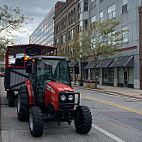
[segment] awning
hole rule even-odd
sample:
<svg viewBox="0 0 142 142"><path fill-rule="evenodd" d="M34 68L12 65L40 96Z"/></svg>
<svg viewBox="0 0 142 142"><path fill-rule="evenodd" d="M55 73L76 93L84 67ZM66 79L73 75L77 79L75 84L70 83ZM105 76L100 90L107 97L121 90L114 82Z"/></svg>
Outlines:
<svg viewBox="0 0 142 142"><path fill-rule="evenodd" d="M109 66L113 61L113 59L104 59L106 60L102 60L99 64L97 64L96 68L105 68L109 67Z"/></svg>
<svg viewBox="0 0 142 142"><path fill-rule="evenodd" d="M84 69L91 69L95 67L95 63L96 62L92 61L86 65Z"/></svg>
<svg viewBox="0 0 142 142"><path fill-rule="evenodd" d="M115 60L110 66L110 67L114 67L112 68L117 67L134 67L134 57L132 56L122 56L124 57L120 57Z"/></svg>

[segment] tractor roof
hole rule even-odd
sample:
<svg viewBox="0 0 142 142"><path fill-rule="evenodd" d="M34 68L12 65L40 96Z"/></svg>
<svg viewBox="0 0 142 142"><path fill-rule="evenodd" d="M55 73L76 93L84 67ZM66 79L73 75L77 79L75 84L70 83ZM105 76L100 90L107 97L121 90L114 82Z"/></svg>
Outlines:
<svg viewBox="0 0 142 142"><path fill-rule="evenodd" d="M31 57L34 59L38 58L39 59L47 59L60 60L69 60L69 58L68 57L56 56L44 56L40 55L42 56L38 55L40 56L35 56Z"/></svg>

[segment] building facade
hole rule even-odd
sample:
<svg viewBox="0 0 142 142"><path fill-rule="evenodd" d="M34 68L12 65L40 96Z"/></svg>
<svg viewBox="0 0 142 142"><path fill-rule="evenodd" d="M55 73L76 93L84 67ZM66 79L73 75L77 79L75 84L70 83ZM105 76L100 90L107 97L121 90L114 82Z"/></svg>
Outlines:
<svg viewBox="0 0 142 142"><path fill-rule="evenodd" d="M55 11L55 7L54 9L53 7L43 20L38 26L29 38L29 43L32 44L40 44L48 46L53 46L54 44L54 21L53 19Z"/></svg>
<svg viewBox="0 0 142 142"><path fill-rule="evenodd" d="M73 37L75 32L79 32L79 19L78 0L67 0L63 6L59 9L55 11L54 24L54 40L55 46L57 46L60 50L61 53L59 54L65 55L70 53L68 52L70 47L73 43L73 41L72 43Z"/></svg>
<svg viewBox="0 0 142 142"><path fill-rule="evenodd" d="M122 22L117 28L120 30L127 30L123 34L124 40L123 38L123 43L119 51L120 55L119 57L115 56L111 56L110 58L105 59L101 59L97 66L97 72L98 80L99 84L115 86L142 89L142 58L141 60L142 54L142 40L141 42L142 36L142 9L138 7L142 6L142 0L65 0L67 1L62 3L57 1L54 11L53 8L50 13L44 19L38 27L30 37L30 43L35 43L49 45L53 45L53 41L54 39L54 46L56 46L60 49L61 55L66 55L67 57L71 53L70 48L73 44L74 33L76 32L78 33L83 30L87 27L92 23L96 21L117 20ZM82 59L83 79L95 79L94 72L94 63L93 56L88 56L86 59ZM51 31L55 31L53 36L53 32L47 32L47 27L46 21L52 21L49 25L52 25ZM49 37L50 34L52 38L50 42ZM54 20L50 17L54 16ZM47 20L48 18L53 20ZM51 42L52 44L47 44ZM52 16L49 15L52 13ZM80 59L77 60L80 62Z"/></svg>
<svg viewBox="0 0 142 142"><path fill-rule="evenodd" d="M139 48L140 50L139 41L139 30L140 32L139 25L139 8L141 5L141 0L134 0L136 1L130 0L89 0L89 17L88 22L89 24L96 21L104 21L113 19L115 20L122 21L118 28L120 30L127 30L124 34L123 44L121 48L120 49L121 54L120 57L112 57L109 59L103 59L97 66L97 70L99 78L99 83L105 85L117 86L124 87L135 88L139 89L141 85L140 68L140 57ZM85 69L88 70L88 78L90 79L94 79L93 58L94 57L88 57L87 61L88 63Z"/></svg>

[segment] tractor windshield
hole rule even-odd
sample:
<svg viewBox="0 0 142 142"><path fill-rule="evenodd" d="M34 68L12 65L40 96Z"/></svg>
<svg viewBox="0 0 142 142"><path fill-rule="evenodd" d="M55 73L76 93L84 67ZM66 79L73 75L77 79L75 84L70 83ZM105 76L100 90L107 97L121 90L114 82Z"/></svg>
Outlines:
<svg viewBox="0 0 142 142"><path fill-rule="evenodd" d="M68 62L64 60L48 60L42 59L44 60L38 61L37 68L37 80L39 84L43 84L46 81L55 81L67 84L68 85L70 84L69 71L68 66Z"/></svg>

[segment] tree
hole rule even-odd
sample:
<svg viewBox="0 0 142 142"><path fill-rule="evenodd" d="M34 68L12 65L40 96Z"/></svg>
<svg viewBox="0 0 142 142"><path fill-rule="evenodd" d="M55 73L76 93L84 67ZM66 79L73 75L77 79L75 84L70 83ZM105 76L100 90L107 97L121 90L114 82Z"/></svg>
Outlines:
<svg viewBox="0 0 142 142"><path fill-rule="evenodd" d="M78 58L76 57L80 54L85 57L85 56L92 55L94 56L95 65L94 69L95 79L96 80L97 80L96 73L96 67L100 56L104 58L104 57L108 57L117 53L119 48L122 44L123 38L124 40L123 33L127 31L124 31L117 29L118 25L122 22L118 21L114 21L110 20L110 21L99 22L99 21L92 23L88 28L83 31L79 32L81 33L75 36L77 36L76 39L78 40L75 40L73 46L71 47L75 56L73 54L73 58ZM96 81L95 86L96 89L97 87L97 81Z"/></svg>
<svg viewBox="0 0 142 142"><path fill-rule="evenodd" d="M26 17L20 13L20 9L17 7L15 8L9 7L6 5L2 6L4 7L0 7L0 54L2 58L5 52L6 46L9 44L13 44L14 40L15 40L14 38L10 38L10 33L12 33L14 31L19 31L22 27L24 22L25 22L28 20L33 20L31 19L27 17ZM26 24L28 23L26 23L24 23Z"/></svg>

